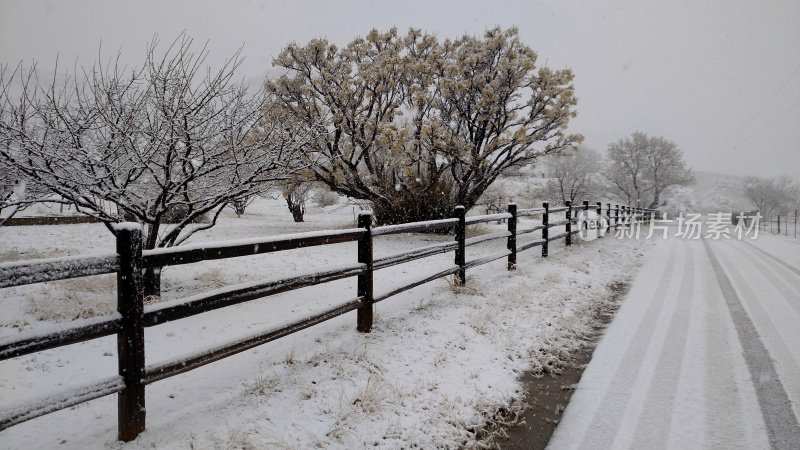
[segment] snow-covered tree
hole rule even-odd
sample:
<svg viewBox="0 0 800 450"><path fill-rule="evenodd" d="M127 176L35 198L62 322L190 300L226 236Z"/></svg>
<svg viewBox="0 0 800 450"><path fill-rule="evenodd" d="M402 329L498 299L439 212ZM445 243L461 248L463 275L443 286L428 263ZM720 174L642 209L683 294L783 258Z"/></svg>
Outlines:
<svg viewBox="0 0 800 450"><path fill-rule="evenodd" d="M19 175L17 170L9 166L0 158L0 213L3 213L0 217L0 227L4 224L20 211L30 204L27 189L27 183L25 179Z"/></svg>
<svg viewBox="0 0 800 450"><path fill-rule="evenodd" d="M771 178L748 177L745 182L745 195L755 206L760 212L762 216L768 216L774 214L786 214L796 208L800 200L800 187L788 176Z"/></svg>
<svg viewBox="0 0 800 450"><path fill-rule="evenodd" d="M310 181L305 181L301 179L297 179L283 184L282 194L288 208L292 215L294 222L303 222L306 209L306 201L310 199L314 183Z"/></svg>
<svg viewBox="0 0 800 450"><path fill-rule="evenodd" d="M327 131L306 147L305 155L317 161L313 168L316 179L343 195L372 202L379 223L388 223L449 217L457 203L471 208L499 175L510 168L527 164L546 154L557 152L581 140L581 136L564 133L576 105L571 71L536 67L536 52L520 41L516 28L488 30L482 38L470 36L440 42L435 36L412 29L402 37L395 28L383 33L373 29L365 38L357 38L341 49L323 39L315 39L305 46L290 44L273 63L288 73L266 84L266 90L275 96L277 103L299 128L323 125Z"/></svg>
<svg viewBox="0 0 800 450"><path fill-rule="evenodd" d="M35 203L47 200L49 192L27 178L22 172L12 165L0 154L0 214L0 226L5 224L18 213ZM1 66L0 71L0 80L7 80L16 76L22 70L19 66L13 71L9 70L7 66ZM0 140L0 145L9 153L12 149L12 143L8 138ZM13 95L17 100L22 101L18 92L0 92L0 95L6 96ZM26 72L30 76L30 71Z"/></svg>
<svg viewBox="0 0 800 450"><path fill-rule="evenodd" d="M610 162L607 177L615 194L625 203L648 208L656 208L661 202L661 196L666 188L677 185L684 186L694 182L694 176L683 160L682 152L676 144L662 137L650 137L641 132L636 132L629 136L609 145L608 158Z"/></svg>
<svg viewBox="0 0 800 450"><path fill-rule="evenodd" d="M599 152L589 148L581 147L574 150L565 151L547 158L544 162L545 172L549 179L542 188L539 196L556 204L563 204L567 201L573 202L587 200L591 197L595 197L599 186L598 178L603 169L603 162Z"/></svg>
<svg viewBox="0 0 800 450"><path fill-rule="evenodd" d="M144 66L127 71L112 63L77 71L63 82L51 81L39 82L35 68L28 72L19 71L0 87L0 138L9 145L0 148L0 159L52 193L55 201L76 206L79 211L103 221L113 234L113 223L130 220L144 224L144 248L172 247L186 241L193 233L214 226L221 211L232 202L270 189L276 181L287 178L299 163L296 152L303 143L301 135L289 134L279 121L263 122L264 92L249 96L244 86L233 78L242 60L238 52L215 71L205 65L206 47L195 52L191 39L182 35L160 55L155 39L148 47ZM159 274L157 270L144 274L149 293L159 293Z"/></svg>

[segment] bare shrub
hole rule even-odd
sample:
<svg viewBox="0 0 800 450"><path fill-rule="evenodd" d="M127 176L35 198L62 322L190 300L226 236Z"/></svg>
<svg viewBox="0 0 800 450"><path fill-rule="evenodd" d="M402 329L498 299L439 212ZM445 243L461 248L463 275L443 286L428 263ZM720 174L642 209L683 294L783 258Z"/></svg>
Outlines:
<svg viewBox="0 0 800 450"><path fill-rule="evenodd" d="M497 408L488 406L479 408L482 415L487 421L468 430L474 433L476 439L483 448L500 448L500 442L508 438L507 430L524 423L524 413L531 407L523 401L518 399L512 399L507 405ZM524 398L523 394L520 398Z"/></svg>
<svg viewBox="0 0 800 450"><path fill-rule="evenodd" d="M267 377L260 373L253 382L244 384L244 390L242 394L244 396L262 395L269 396L276 391L280 383L280 378L275 375Z"/></svg>
<svg viewBox="0 0 800 450"><path fill-rule="evenodd" d="M486 294L481 285L471 276L467 276L466 280L464 285L461 285L457 275L446 276L445 279L449 288L454 294L485 296Z"/></svg>
<svg viewBox="0 0 800 450"><path fill-rule="evenodd" d="M315 203L321 208L335 205L340 202L340 196L334 192L326 189L318 189L312 198Z"/></svg>

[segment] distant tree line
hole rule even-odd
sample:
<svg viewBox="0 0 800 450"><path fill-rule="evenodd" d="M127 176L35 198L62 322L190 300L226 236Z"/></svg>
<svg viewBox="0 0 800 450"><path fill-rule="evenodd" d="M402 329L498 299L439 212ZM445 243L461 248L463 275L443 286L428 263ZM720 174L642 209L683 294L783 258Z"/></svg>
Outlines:
<svg viewBox="0 0 800 450"><path fill-rule="evenodd" d="M562 153L545 161L546 173L549 179L539 194L546 199L559 202L584 200L592 194L603 193L606 197L615 199L624 204L653 209L663 204L663 194L670 187L689 185L694 182L694 176L691 170L687 167L680 149L674 142L662 137L653 137L641 132L636 132L608 145L606 160L594 149L582 148Z"/></svg>
<svg viewBox="0 0 800 450"><path fill-rule="evenodd" d="M765 217L773 215L788 215L794 212L800 205L800 186L788 176L770 178L748 177L745 183L745 194L748 198L759 211L761 216Z"/></svg>

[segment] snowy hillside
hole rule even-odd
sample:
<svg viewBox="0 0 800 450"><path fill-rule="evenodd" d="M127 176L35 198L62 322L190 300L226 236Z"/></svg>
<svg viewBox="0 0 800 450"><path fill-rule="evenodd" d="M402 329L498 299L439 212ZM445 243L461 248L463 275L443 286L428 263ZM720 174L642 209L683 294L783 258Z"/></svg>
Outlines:
<svg viewBox="0 0 800 450"><path fill-rule="evenodd" d="M748 210L753 208L752 203L745 197L744 188L745 177L709 172L695 172L696 182L690 187L694 192L697 205L701 212L722 212L742 210Z"/></svg>

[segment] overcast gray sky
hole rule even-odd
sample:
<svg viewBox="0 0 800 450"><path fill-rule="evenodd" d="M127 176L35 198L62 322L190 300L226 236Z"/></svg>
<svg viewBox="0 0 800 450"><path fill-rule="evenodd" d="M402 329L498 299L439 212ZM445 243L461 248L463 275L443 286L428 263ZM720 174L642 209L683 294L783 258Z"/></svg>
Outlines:
<svg viewBox="0 0 800 450"><path fill-rule="evenodd" d="M147 42L157 33L165 40L172 40L183 30L200 42L210 41L210 63L215 64L241 46L246 59L240 74L247 78L262 77L270 68L272 59L289 41L303 44L317 36L341 45L374 29L419 27L442 38L481 33L487 28L517 26L524 41L539 53L539 61L555 68L570 67L575 71L579 115L569 128L586 136L585 145L605 152L608 144L637 130L671 139L682 148L689 164L697 170L764 176L787 174L800 178L800 0L733 1L729 0L656 1L644 0L560 1L438 1L434 0L376 1L288 1L272 0L228 1L128 1L76 0L71 1L1 0L0 5L0 62L14 65L21 60L38 62L41 68L51 68L58 54L62 63L92 64L102 40L105 56L122 51L123 61L140 65Z"/></svg>

